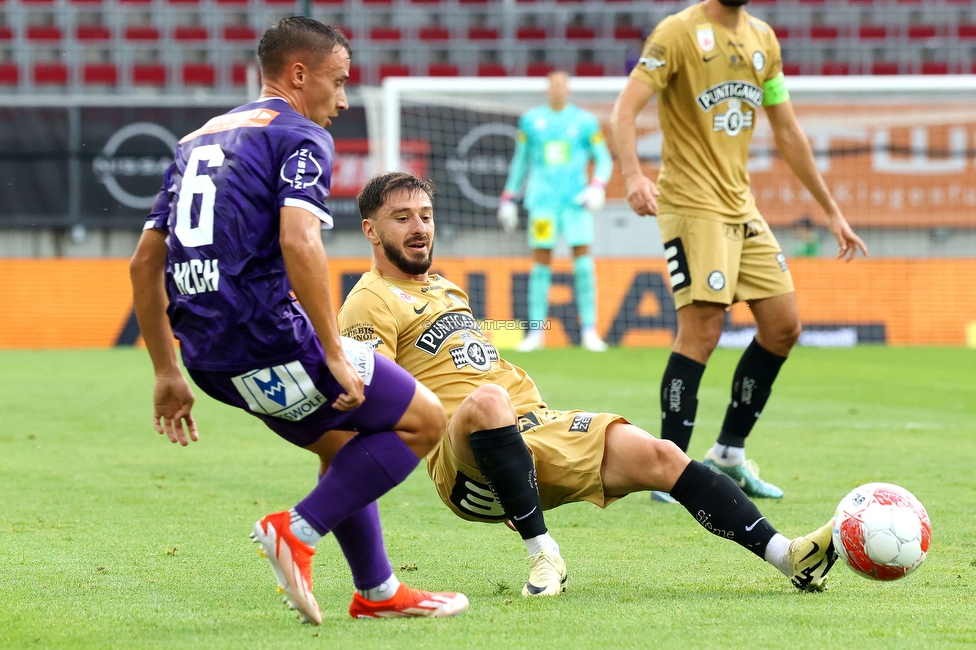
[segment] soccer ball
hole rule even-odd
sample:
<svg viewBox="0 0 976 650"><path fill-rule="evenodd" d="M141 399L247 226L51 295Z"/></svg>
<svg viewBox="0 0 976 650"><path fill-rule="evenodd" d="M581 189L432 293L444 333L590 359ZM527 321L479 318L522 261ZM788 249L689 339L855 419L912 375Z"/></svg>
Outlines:
<svg viewBox="0 0 976 650"><path fill-rule="evenodd" d="M838 504L832 528L834 546L840 557L859 574L872 579L888 581L904 577L918 567L926 557L931 538L931 524L925 508L908 490L889 483L869 483L854 489Z"/></svg>

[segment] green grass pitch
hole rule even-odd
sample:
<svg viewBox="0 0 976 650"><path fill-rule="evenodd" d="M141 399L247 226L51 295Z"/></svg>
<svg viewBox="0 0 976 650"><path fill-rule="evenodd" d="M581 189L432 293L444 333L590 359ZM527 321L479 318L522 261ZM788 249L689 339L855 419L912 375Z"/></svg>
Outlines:
<svg viewBox="0 0 976 650"><path fill-rule="evenodd" d="M321 628L301 626L279 601L270 571L247 538L252 524L264 514L292 506L313 486L316 459L278 439L255 419L199 395L196 412L202 440L186 449L172 445L150 428L150 361L143 350L0 353L0 647L5 648L709 648L961 648L976 645L976 350L863 347L849 350L798 349L785 367L747 449L768 478L787 492L782 502L759 502L764 514L788 537L822 525L848 490L867 481L890 481L908 488L926 505L934 527L931 554L917 572L902 581L875 584L838 564L825 594L799 594L779 573L736 545L705 533L681 507L652 504L646 494L633 495L604 510L578 503L549 512L548 523L570 567L569 589L565 596L546 600L523 600L519 590L527 574L524 546L506 527L463 523L441 505L422 469L380 501L389 552L400 578L417 588L462 590L470 597L471 609L458 619L355 621L347 616L352 583L334 540L324 539L315 562L315 590L325 616ZM530 371L552 407L618 412L657 434L658 388L667 350L614 350L601 356L577 350L553 350L509 357ZM719 350L705 374L691 456L700 460L720 425L738 352Z"/></svg>

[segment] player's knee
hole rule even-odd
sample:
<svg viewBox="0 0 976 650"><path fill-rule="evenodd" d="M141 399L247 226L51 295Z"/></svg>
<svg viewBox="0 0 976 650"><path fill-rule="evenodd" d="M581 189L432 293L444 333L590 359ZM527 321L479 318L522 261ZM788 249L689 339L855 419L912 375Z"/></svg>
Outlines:
<svg viewBox="0 0 976 650"><path fill-rule="evenodd" d="M471 432L499 428L515 422L516 416L509 393L503 388L495 384L485 384L477 388L465 398L454 417L457 421L460 430Z"/></svg>

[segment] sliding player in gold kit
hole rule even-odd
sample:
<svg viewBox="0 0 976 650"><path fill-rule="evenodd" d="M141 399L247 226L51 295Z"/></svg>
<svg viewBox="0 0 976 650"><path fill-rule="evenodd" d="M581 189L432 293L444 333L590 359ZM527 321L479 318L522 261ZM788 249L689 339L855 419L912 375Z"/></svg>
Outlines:
<svg viewBox="0 0 976 650"><path fill-rule="evenodd" d="M731 479L687 458L672 442L656 439L617 414L550 410L529 375L503 359L485 336L471 312L465 292L446 278L428 273L435 241L431 184L407 174L391 173L372 178L359 194L364 234L373 246L374 267L360 279L347 298L338 316L342 334L371 344L377 352L402 366L439 397L449 417L447 434L427 458L427 466L441 500L462 519L484 522L510 521L525 542L530 558L530 577L523 590L525 596L555 596L565 589L567 571L558 546L545 525L543 511L571 501L589 501L601 507L632 492L655 489L668 491L710 532L738 543L780 570L801 591L819 591L836 556L831 541L830 522L809 535L790 540L780 535Z"/></svg>
<svg viewBox="0 0 976 650"><path fill-rule="evenodd" d="M642 55L613 109L611 126L626 185L628 203L639 216L657 216L677 310L677 335L661 386L662 436L687 451L696 417L698 386L708 360L719 341L727 309L735 302L746 301L757 321L757 335L741 358L733 379L732 396L718 440L705 457L705 464L730 476L751 497L781 498L783 490L760 479L756 464L745 459L744 443L769 398L774 380L801 332L791 275L778 242L756 207L746 168L748 149L760 107L765 109L779 152L822 208L840 249L839 256L851 260L858 249L867 254L863 241L852 231L818 171L807 138L798 125L784 81L780 46L770 26L743 11L749 0L705 0L663 20L646 41ZM663 142L662 163L657 186L641 172L636 149L636 118L656 92ZM655 499L674 502L665 493L655 492Z"/></svg>

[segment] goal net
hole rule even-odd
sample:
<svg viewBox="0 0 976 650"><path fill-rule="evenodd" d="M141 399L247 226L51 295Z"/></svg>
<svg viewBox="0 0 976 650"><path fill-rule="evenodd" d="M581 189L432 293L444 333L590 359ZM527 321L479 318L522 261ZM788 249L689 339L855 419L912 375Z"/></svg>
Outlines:
<svg viewBox="0 0 976 650"><path fill-rule="evenodd" d="M976 283L970 281L976 271L976 113L976 77L894 77L797 77L788 80L794 107L814 150L816 163L848 221L867 243L872 256L849 265L832 260L838 251L822 211L777 152L768 123L762 113L754 125L749 171L758 206L782 246L795 281L807 344L841 345L862 342L965 344L968 334L976 346ZM519 230L509 236L499 229L496 212L515 146L516 123L522 112L545 103L546 78L391 78L380 89L364 94L375 169L409 171L436 181L435 213L438 229L438 256L448 262L484 260L486 273L471 273L488 317L525 318L525 287L531 263L522 208ZM669 344L675 323L663 249L654 220L636 217L626 204L618 165L607 188L608 204L596 217L596 237L592 248L599 278L600 331L613 343ZM555 250L553 306L557 341L575 342L572 265L568 250L562 245ZM627 78L571 78L571 101L594 114L609 137L609 113ZM654 104L638 117L638 152L649 178L658 174L662 138ZM723 343L736 346L751 337L751 318L744 304L731 309Z"/></svg>

